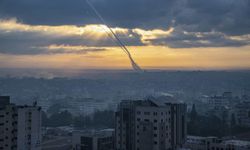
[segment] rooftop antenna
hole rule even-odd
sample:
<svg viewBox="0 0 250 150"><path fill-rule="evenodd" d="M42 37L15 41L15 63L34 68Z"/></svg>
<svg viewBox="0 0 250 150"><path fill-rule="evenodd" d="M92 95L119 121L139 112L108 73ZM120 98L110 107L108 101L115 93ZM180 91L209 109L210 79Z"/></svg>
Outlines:
<svg viewBox="0 0 250 150"><path fill-rule="evenodd" d="M111 36L108 32L106 33L110 36L109 37L113 39L114 37L116 41L116 42L126 54L128 57L130 61L132 67L135 71L139 72L143 72L143 71L140 67L134 60L130 52L125 45L116 34L112 29L113 28L110 28L104 19L92 4L89 0L86 0L87 3L97 16L103 23L104 24L106 25L110 32L113 36Z"/></svg>

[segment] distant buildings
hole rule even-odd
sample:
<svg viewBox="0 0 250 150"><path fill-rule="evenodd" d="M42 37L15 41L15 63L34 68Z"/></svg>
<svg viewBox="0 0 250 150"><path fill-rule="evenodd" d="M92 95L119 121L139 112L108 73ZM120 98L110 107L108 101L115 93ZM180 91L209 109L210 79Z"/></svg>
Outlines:
<svg viewBox="0 0 250 150"><path fill-rule="evenodd" d="M238 96L233 96L232 92L224 92L224 93L220 95L210 96L202 96L200 99L199 103L199 113L208 116L216 116L221 119L224 123L231 126L232 125L236 125L244 127L250 127L250 97L246 95ZM202 104L201 106L200 104L201 102Z"/></svg>
<svg viewBox="0 0 250 150"><path fill-rule="evenodd" d="M114 130L112 129L106 129L108 130L94 131L85 132L83 131L79 131L73 132L72 137L72 144L73 150L114 150Z"/></svg>
<svg viewBox="0 0 250 150"><path fill-rule="evenodd" d="M228 107L230 104L233 98L232 93L233 92L224 92L223 94L218 96L219 95L211 96L208 101L208 105L210 109L219 109L224 107Z"/></svg>
<svg viewBox="0 0 250 150"><path fill-rule="evenodd" d="M157 100L154 99L150 100L122 101L118 107L116 114L116 125L115 130L116 140L115 144L117 150L174 150L181 146L185 143L186 137L186 105L182 103L171 102L164 100Z"/></svg>
<svg viewBox="0 0 250 150"><path fill-rule="evenodd" d="M236 124L242 126L246 127L250 127L250 101L242 101L244 102L240 102L235 106L233 116L234 114Z"/></svg>
<svg viewBox="0 0 250 150"><path fill-rule="evenodd" d="M186 142L184 147L188 149L195 150L250 150L250 143L249 141L233 140L226 140L220 139L216 137L207 137L191 136L187 136L187 142Z"/></svg>
<svg viewBox="0 0 250 150"><path fill-rule="evenodd" d="M40 145L41 141L41 130L40 132L41 124L41 109L35 105L33 106L19 106L10 103L10 98L7 96L0 96L0 150L39 150L41 149Z"/></svg>

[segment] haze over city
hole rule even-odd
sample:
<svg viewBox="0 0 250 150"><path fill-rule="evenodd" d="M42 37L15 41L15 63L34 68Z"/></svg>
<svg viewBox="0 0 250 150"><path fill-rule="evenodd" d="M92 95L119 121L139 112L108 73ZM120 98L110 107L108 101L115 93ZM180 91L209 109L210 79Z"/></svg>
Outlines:
<svg viewBox="0 0 250 150"><path fill-rule="evenodd" d="M250 150L250 0L0 0L0 150Z"/></svg>

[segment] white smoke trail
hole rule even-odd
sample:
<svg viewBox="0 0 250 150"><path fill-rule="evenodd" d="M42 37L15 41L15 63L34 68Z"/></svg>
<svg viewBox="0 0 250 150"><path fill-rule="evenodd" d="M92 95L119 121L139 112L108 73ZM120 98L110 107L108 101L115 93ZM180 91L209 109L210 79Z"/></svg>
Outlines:
<svg viewBox="0 0 250 150"><path fill-rule="evenodd" d="M90 0L86 0L87 3L91 8L94 12L99 18L103 23L104 24L105 24L111 33L113 35L111 35L105 30L107 29L103 29L106 31L104 32L107 32L108 36L112 38L112 39L114 38L116 39L116 43L119 45L129 58L130 61L133 69L136 71L142 72L142 70L139 65L135 62L130 52L127 48L115 33L108 25L104 19L96 9L89 1Z"/></svg>

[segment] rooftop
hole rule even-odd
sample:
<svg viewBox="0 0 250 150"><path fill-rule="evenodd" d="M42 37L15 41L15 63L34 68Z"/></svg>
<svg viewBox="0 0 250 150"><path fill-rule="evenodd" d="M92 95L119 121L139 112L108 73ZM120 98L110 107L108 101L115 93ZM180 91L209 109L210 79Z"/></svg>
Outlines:
<svg viewBox="0 0 250 150"><path fill-rule="evenodd" d="M223 141L223 143L237 146L250 146L250 141L234 140L225 140L227 141Z"/></svg>
<svg viewBox="0 0 250 150"><path fill-rule="evenodd" d="M92 137L99 137L99 138L103 137L112 136L114 132L114 129L105 129L103 130L91 130L81 131L83 130L78 131L74 131L73 134L77 135L77 134L81 136Z"/></svg>

